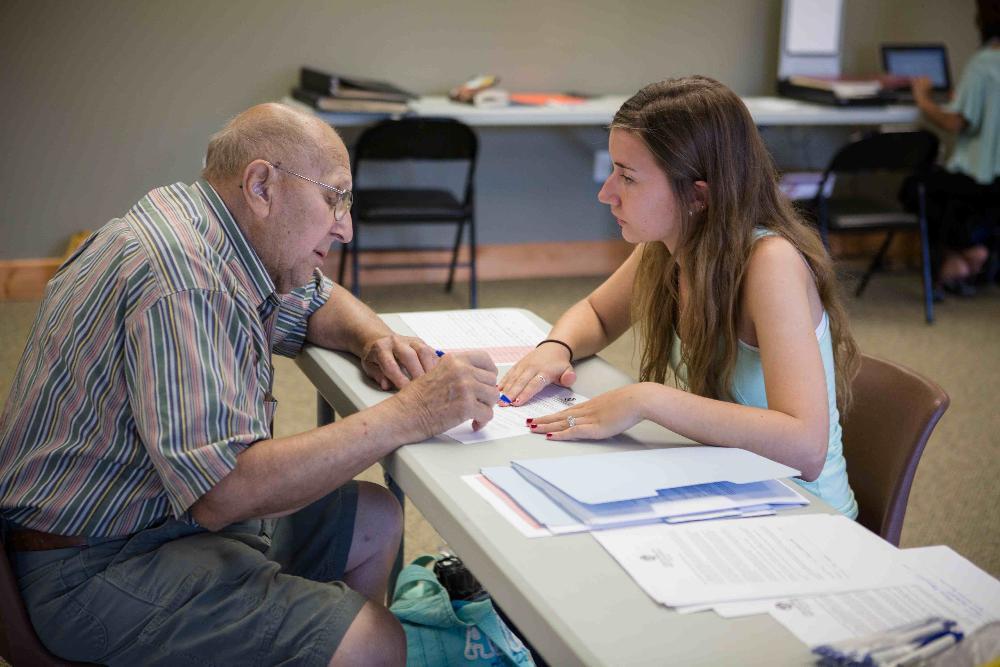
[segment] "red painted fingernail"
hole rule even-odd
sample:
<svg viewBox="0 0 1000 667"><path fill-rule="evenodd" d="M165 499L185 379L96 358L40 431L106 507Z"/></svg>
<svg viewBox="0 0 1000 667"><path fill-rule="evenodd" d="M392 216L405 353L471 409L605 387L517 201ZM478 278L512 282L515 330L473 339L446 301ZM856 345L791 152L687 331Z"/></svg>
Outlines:
<svg viewBox="0 0 1000 667"><path fill-rule="evenodd" d="M529 424L529 428L532 429L536 429L537 427L537 425L535 424Z"/></svg>
<svg viewBox="0 0 1000 667"><path fill-rule="evenodd" d="M529 424L533 423L533 418L527 418L526 421L527 424Z"/></svg>
<svg viewBox="0 0 1000 667"><path fill-rule="evenodd" d="M547 433L546 436L547 439L551 439L552 438L552 434L551 433Z"/></svg>

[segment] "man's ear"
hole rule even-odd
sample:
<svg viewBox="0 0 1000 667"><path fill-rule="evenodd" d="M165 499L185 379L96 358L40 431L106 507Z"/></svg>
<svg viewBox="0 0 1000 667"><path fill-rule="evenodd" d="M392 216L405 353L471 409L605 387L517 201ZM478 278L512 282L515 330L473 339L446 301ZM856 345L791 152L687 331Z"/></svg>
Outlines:
<svg viewBox="0 0 1000 667"><path fill-rule="evenodd" d="M271 191L274 181L272 168L264 160L255 160L248 165L244 171L241 187L246 204L258 218L266 218L270 210L271 200Z"/></svg>

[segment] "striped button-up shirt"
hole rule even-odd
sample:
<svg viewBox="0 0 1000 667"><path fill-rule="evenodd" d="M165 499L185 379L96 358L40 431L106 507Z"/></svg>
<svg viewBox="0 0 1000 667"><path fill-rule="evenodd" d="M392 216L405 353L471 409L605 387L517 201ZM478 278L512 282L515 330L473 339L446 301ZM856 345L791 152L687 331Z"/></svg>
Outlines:
<svg viewBox="0 0 1000 667"><path fill-rule="evenodd" d="M294 357L304 344L308 319L328 298L333 284L317 270L310 284L279 296L261 261L215 191L204 180L192 185L177 184L152 191L126 214L101 228L61 267L49 283L0 421L0 506L4 518L26 528L67 535L124 536L171 516L189 520L188 508L234 468L237 454L257 441L269 438L273 409L271 352Z"/></svg>

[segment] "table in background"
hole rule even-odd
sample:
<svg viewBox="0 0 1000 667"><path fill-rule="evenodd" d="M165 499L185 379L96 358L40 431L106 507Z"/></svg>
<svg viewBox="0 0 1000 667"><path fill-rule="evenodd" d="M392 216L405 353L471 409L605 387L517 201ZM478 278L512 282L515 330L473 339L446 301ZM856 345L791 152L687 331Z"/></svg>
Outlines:
<svg viewBox="0 0 1000 667"><path fill-rule="evenodd" d="M551 442L526 430L523 436L467 446L442 436L401 448L381 462L385 469L515 623L518 629L551 665L728 665L814 664L808 648L768 615L723 620L713 612L680 615L655 603L588 533L529 539L525 537L460 478L488 466L507 465L513 459L594 453L691 442L650 422L642 422L616 442ZM389 394L378 390L363 373L356 357L307 345L297 362L325 400L343 417L384 400ZM578 380L573 389L589 397L634 381L597 356L577 363ZM835 512L829 506L801 489L813 504L796 512ZM400 333L412 333L398 314L382 315L391 328ZM534 314L523 311L545 331L550 326Z"/></svg>
<svg viewBox="0 0 1000 667"><path fill-rule="evenodd" d="M514 126L536 127L545 126L607 126L627 96L621 95L590 98L578 104L554 106L510 106L495 108L482 108L454 102L443 96L425 96L410 102L410 115L425 117L448 117L457 119L471 126L495 127ZM915 123L919 117L919 110L912 105L838 107L815 104L786 98L766 97L743 97L757 126L852 126ZM320 112L300 104L335 126L364 125L389 116L377 114L348 114Z"/></svg>

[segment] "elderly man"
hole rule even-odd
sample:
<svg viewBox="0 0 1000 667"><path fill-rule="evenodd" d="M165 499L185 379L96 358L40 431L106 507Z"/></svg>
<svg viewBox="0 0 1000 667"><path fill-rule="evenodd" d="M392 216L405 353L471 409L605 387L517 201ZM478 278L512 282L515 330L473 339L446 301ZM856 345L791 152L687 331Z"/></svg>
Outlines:
<svg viewBox="0 0 1000 667"><path fill-rule="evenodd" d="M351 177L345 145L328 125L280 105L261 105L239 115L211 140L202 181L154 189L123 216L102 227L57 271L46 292L0 422L0 502L7 543L31 618L44 645L66 659L113 664L396 664L405 658L405 637L384 605L389 570L402 533L399 506L381 486L350 481L355 475L404 443L419 441L468 419L487 423L497 398L496 369L485 355L450 355L440 360L421 340L394 335L373 312L317 271L332 242L351 240ZM294 357L305 341L358 355L374 382L401 390L379 405L325 427L289 437L272 437L271 351Z"/></svg>

